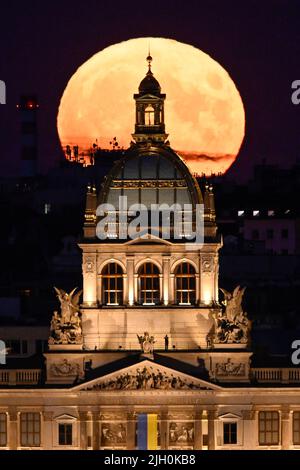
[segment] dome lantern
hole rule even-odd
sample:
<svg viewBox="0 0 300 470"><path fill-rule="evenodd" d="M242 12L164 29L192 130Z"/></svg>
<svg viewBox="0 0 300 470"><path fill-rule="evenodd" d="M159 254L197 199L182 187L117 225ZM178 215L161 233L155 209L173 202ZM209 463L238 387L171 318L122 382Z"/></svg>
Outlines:
<svg viewBox="0 0 300 470"><path fill-rule="evenodd" d="M134 94L134 98L136 102L136 114L135 133L132 135L136 143L154 142L163 144L166 140L168 136L165 132L164 115L164 102L166 95L161 93L161 88L151 69L152 57L149 53L146 59L148 63L148 71L139 86L139 94Z"/></svg>

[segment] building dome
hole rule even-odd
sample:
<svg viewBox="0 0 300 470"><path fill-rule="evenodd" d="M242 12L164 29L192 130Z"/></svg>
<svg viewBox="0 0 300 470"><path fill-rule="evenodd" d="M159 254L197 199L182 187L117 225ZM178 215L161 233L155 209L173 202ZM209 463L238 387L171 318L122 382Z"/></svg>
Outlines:
<svg viewBox="0 0 300 470"><path fill-rule="evenodd" d="M146 75L139 85L139 94L142 95L151 94L155 96L159 96L161 92L161 88L159 83L154 76L150 69L149 69Z"/></svg>
<svg viewBox="0 0 300 470"><path fill-rule="evenodd" d="M118 162L111 171L107 178L100 194L98 203L106 203L118 205L119 196L127 196L128 206L135 203L145 204L150 210L151 204L192 204L194 208L195 204L202 204L202 196L197 182L179 156L169 147L159 147L151 146L150 148L134 145L126 151L123 159Z"/></svg>

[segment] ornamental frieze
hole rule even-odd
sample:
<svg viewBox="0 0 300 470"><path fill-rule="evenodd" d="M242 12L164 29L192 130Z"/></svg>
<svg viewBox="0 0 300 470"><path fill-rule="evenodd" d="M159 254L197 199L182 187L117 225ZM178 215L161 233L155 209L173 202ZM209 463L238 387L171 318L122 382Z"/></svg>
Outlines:
<svg viewBox="0 0 300 470"><path fill-rule="evenodd" d="M119 189L123 188L127 189L152 188L186 188L187 186L186 181L182 179L176 180L113 180L111 188L115 189Z"/></svg>
<svg viewBox="0 0 300 470"><path fill-rule="evenodd" d="M153 389L160 390L193 390L206 389L207 387L198 384L192 381L189 381L181 377L171 373L169 374L158 369L155 370L150 367L144 367L142 368L137 368L134 372L128 371L116 376L111 379L100 382L87 388L87 390L108 390L112 391L117 390L149 390Z"/></svg>

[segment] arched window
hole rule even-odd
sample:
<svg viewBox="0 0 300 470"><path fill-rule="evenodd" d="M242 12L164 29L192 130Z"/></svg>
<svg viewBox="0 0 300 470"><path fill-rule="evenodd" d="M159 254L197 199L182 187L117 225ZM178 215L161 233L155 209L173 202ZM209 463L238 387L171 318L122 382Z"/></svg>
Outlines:
<svg viewBox="0 0 300 470"><path fill-rule="evenodd" d="M175 275L176 302L180 305L186 305L195 304L196 296L196 283L195 270L193 266L189 263L183 262L176 268Z"/></svg>
<svg viewBox="0 0 300 470"><path fill-rule="evenodd" d="M123 273L122 269L119 264L115 263L108 263L104 268L102 272L102 294L103 304L108 305L123 305Z"/></svg>
<svg viewBox="0 0 300 470"><path fill-rule="evenodd" d="M153 106L149 104L145 109L145 124L146 126L150 126L154 125L154 110Z"/></svg>
<svg viewBox="0 0 300 470"><path fill-rule="evenodd" d="M141 266L139 273L139 300L141 304L146 305L152 305L160 303L160 289L159 270L155 264L151 263L146 263Z"/></svg>

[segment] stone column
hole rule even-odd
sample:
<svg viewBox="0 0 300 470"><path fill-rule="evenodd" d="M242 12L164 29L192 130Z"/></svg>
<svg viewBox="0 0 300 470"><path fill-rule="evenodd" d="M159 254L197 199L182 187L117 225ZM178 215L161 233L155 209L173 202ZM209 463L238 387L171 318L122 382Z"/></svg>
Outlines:
<svg viewBox="0 0 300 470"><path fill-rule="evenodd" d="M91 415L92 417L92 446L93 450L99 450L100 445L99 444L100 437L99 432L99 423L100 419L99 412L97 411L93 411Z"/></svg>
<svg viewBox="0 0 300 470"><path fill-rule="evenodd" d="M202 450L202 410L196 409L195 411L195 415L194 434L194 450Z"/></svg>
<svg viewBox="0 0 300 470"><path fill-rule="evenodd" d="M127 412L127 450L134 450L136 447L136 418L134 413L133 412L129 412L128 414Z"/></svg>
<svg viewBox="0 0 300 470"><path fill-rule="evenodd" d="M214 410L208 410L207 414L208 418L208 450L215 450L216 445L215 442L215 421L217 417L217 412Z"/></svg>
<svg viewBox="0 0 300 470"><path fill-rule="evenodd" d="M245 450L253 450L255 449L257 445L258 435L258 431L256 428L256 422L255 418L256 414L255 411L249 410L242 410L243 422L243 439L242 443L244 451Z"/></svg>
<svg viewBox="0 0 300 470"><path fill-rule="evenodd" d="M43 413L43 423L42 428L43 432L42 439L43 449L47 450L48 449L52 450L53 446L53 431L52 427L53 423L53 412L46 411L44 412Z"/></svg>
<svg viewBox="0 0 300 470"><path fill-rule="evenodd" d="M170 274L170 279L169 283L170 287L169 292L169 304L174 304L176 302L175 287L175 274L173 273Z"/></svg>
<svg viewBox="0 0 300 470"><path fill-rule="evenodd" d="M87 424L90 418L87 412L85 411L79 411L79 446L81 450L86 450L88 445L87 438L88 433Z"/></svg>
<svg viewBox="0 0 300 470"><path fill-rule="evenodd" d="M83 262L82 266L83 276L83 302L84 306L93 307L97 306L97 280L96 257L96 253L85 252L83 255Z"/></svg>
<svg viewBox="0 0 300 470"><path fill-rule="evenodd" d="M195 277L195 281L196 295L195 301L197 305L199 304L201 299L200 282L200 274L196 273Z"/></svg>
<svg viewBox="0 0 300 470"><path fill-rule="evenodd" d="M8 434L7 438L8 442L7 443L10 450L16 450L19 444L18 427L18 415L17 411L15 407L9 407L8 414Z"/></svg>
<svg viewBox="0 0 300 470"><path fill-rule="evenodd" d="M162 296L164 305L168 305L170 303L169 292L170 272L170 256L163 256L163 289Z"/></svg>
<svg viewBox="0 0 300 470"><path fill-rule="evenodd" d="M167 450L168 448L168 414L166 411L162 411L164 412L161 412L160 421L160 446L161 450Z"/></svg>
<svg viewBox="0 0 300 470"><path fill-rule="evenodd" d="M127 274L123 274L123 292L122 305L128 305L128 289Z"/></svg>
<svg viewBox="0 0 300 470"><path fill-rule="evenodd" d="M98 275L97 288L97 299L100 305L102 305L103 301L102 296L102 275L100 274Z"/></svg>
<svg viewBox="0 0 300 470"><path fill-rule="evenodd" d="M129 305L133 305L135 300L134 276L134 257L132 256L127 256L127 268L126 266L127 272L127 286L126 301L127 299Z"/></svg>
<svg viewBox="0 0 300 470"><path fill-rule="evenodd" d="M290 446L292 445L291 426L291 422L290 418L291 414L289 410L289 409L288 405L287 407L282 407L280 415L281 415L281 449L284 450L289 450Z"/></svg>

